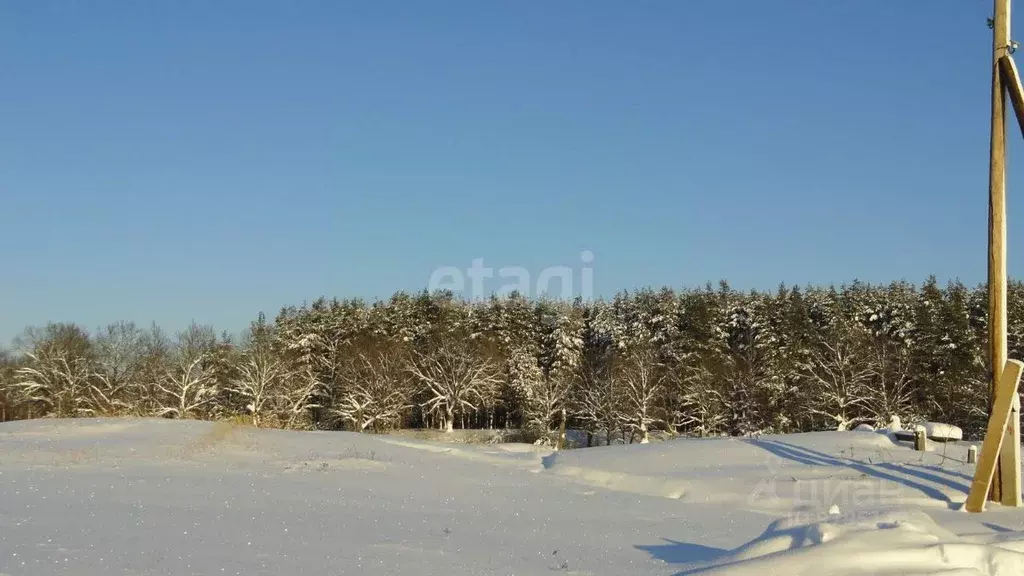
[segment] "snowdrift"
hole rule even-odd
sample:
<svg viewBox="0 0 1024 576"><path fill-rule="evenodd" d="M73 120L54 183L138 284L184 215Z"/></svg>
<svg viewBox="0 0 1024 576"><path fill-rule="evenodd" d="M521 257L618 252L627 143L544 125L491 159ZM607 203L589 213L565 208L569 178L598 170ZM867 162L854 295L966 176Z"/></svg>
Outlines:
<svg viewBox="0 0 1024 576"><path fill-rule="evenodd" d="M834 520L805 524L784 520L773 522L760 537L744 545L699 573L709 576L762 576L768 574L783 574L795 576L827 574L835 576L962 575L1007 576L1024 574L1024 532L997 540L993 543L967 541L942 528L922 511L878 514L855 514L847 517L837 514Z"/></svg>

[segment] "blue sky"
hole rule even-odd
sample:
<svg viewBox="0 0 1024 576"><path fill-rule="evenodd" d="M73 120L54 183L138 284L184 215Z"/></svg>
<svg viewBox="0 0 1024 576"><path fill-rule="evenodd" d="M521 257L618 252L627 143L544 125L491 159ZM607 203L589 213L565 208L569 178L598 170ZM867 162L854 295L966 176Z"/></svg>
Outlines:
<svg viewBox="0 0 1024 576"><path fill-rule="evenodd" d="M178 330L194 319L235 333L258 314L323 296L376 298L426 287L432 270L444 266L522 266L536 275L548 266L580 267L580 252L590 250L596 295L645 286L696 286L723 278L740 288L925 278L930 274L978 284L985 276L990 35L988 0L893 1L756 1L376 2L191 0L140 2L44 0L0 4L0 271L0 342L46 321L75 321L90 329L121 319ZM1010 173L1010 271L1018 274L1022 260L1024 175L1015 156ZM1011 125L1011 153L1019 154L1019 131Z"/></svg>

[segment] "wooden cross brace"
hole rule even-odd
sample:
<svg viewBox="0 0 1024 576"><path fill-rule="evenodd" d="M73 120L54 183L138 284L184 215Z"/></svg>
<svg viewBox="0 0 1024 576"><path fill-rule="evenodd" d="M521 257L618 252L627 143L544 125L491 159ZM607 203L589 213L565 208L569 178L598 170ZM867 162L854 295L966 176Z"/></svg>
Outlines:
<svg viewBox="0 0 1024 576"><path fill-rule="evenodd" d="M1007 430L1011 423L1011 417L1015 404L1019 408L1018 388L1024 364L1016 360L1008 360L1000 375L992 410L990 414L984 441L965 507L968 512L980 512L984 510L989 491L995 477L996 467L999 460ZM1020 463L1018 446L1016 463L1003 461L1003 467L1016 466L1011 470L1003 470L1010 473L1015 469L1019 487Z"/></svg>

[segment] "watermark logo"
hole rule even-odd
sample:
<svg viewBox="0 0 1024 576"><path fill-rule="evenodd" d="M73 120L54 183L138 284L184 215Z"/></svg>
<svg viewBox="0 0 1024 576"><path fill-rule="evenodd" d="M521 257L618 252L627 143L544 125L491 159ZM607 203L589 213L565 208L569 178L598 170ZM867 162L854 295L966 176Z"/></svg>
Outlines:
<svg viewBox="0 0 1024 576"><path fill-rule="evenodd" d="M483 299L491 295L508 296L515 291L526 297L546 297L570 300L578 296L585 300L592 300L594 296L594 254L586 249L579 254L580 263L575 267L560 265L544 267L534 274L524 266L505 266L497 268L485 266L483 257L474 259L469 268L463 269L453 266L443 266L432 271L427 285L430 292L446 290L474 299Z"/></svg>
<svg viewBox="0 0 1024 576"><path fill-rule="evenodd" d="M899 503L901 496L899 484L888 474L876 472L871 465L854 461L835 459L827 464L810 467L821 471L808 475L806 467L785 468L780 465L787 459L774 455L769 455L764 462L766 474L760 478L754 489L748 494L747 503L753 507L770 509L776 512L786 510L785 517L789 523L799 525L841 519L845 522L862 520L873 518L883 511L890 513L900 508Z"/></svg>

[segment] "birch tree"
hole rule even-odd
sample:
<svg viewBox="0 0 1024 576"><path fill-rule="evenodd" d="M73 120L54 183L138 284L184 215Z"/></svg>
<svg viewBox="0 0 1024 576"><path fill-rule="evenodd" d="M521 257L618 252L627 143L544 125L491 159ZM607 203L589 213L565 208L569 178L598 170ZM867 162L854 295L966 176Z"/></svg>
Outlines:
<svg viewBox="0 0 1024 576"><path fill-rule="evenodd" d="M623 406L620 416L631 433L640 433L640 443L648 443L650 426L660 420L652 415L656 403L663 389L664 376L660 371L660 366L655 356L655 352L649 345L632 349L625 354L625 358L619 365L617 376L622 382Z"/></svg>

